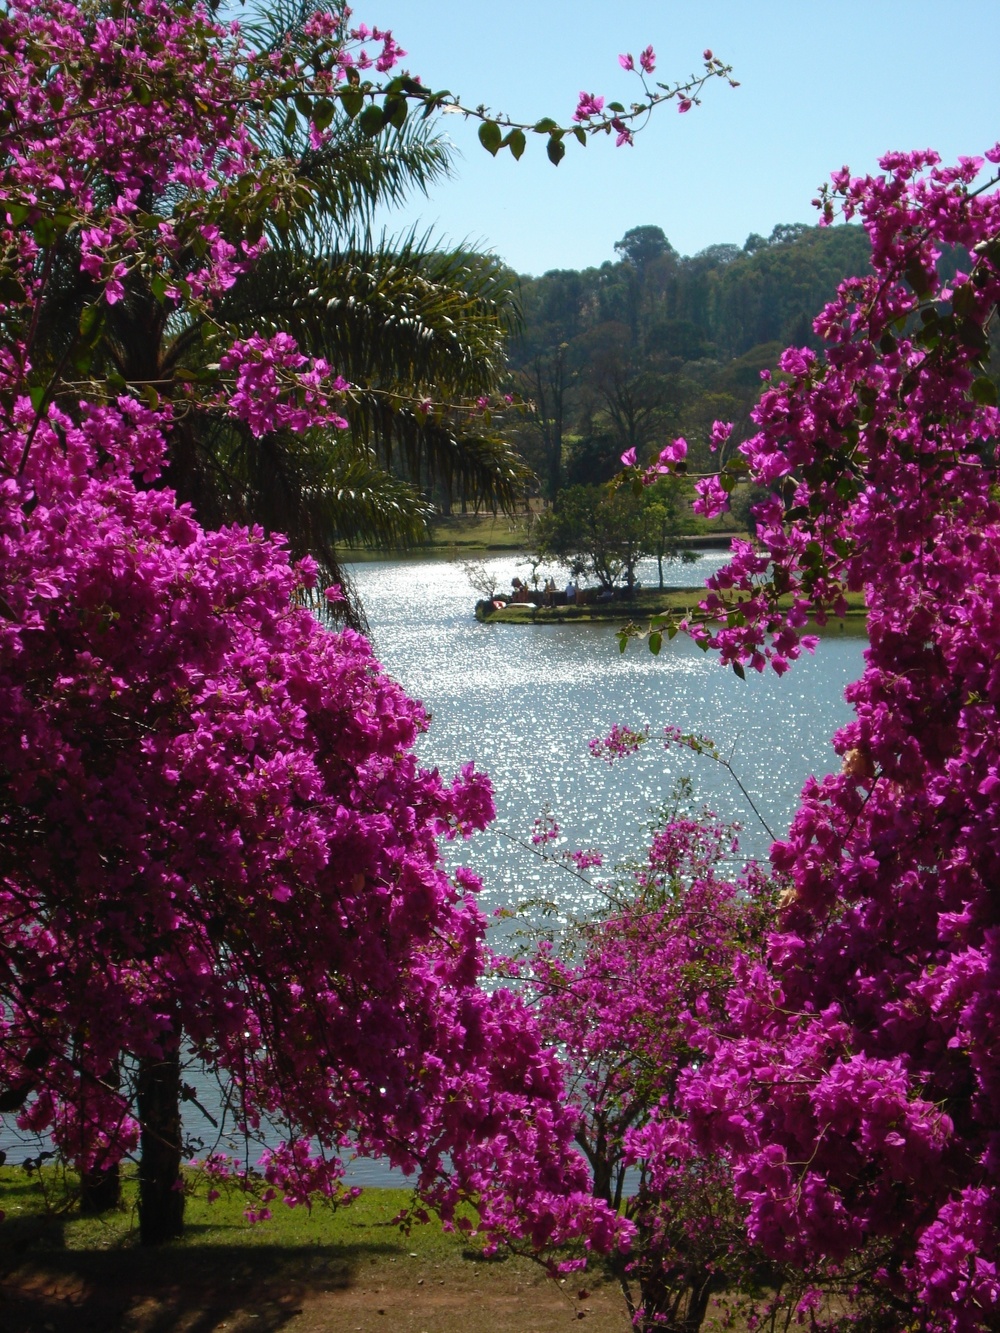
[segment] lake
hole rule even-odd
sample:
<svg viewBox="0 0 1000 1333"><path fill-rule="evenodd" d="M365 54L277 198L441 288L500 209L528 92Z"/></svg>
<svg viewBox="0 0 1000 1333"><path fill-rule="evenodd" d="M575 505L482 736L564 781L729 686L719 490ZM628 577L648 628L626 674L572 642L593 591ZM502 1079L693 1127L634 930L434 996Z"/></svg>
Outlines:
<svg viewBox="0 0 1000 1333"><path fill-rule="evenodd" d="M611 874L615 862L642 856L650 816L668 800L679 777L694 778L697 798L727 820L743 824L742 851L765 858L770 842L726 770L685 750L666 751L655 741L613 767L590 756L587 742L619 723L650 727L653 738L667 725L708 734L727 756L776 836L786 832L805 778L837 767L829 737L849 716L842 690L862 672L864 640L831 633L781 679L772 673L741 680L679 635L655 658L641 642L620 654L612 625L506 625L477 623L472 612L477 595L460 563L413 558L365 562L349 571L367 612L377 655L391 674L429 709L433 722L417 748L424 762L450 776L470 759L492 776L498 819L488 831L447 849L448 860L473 867L483 879L482 906L487 913L534 899L552 900L563 917L590 910L597 899L582 880L539 858L529 844L534 820L550 811L562 829L559 848L599 848L607 859L601 874ZM709 553L692 566L670 562L666 581L681 587L700 581L726 561L725 554ZM505 555L482 560L508 588L513 575L528 576L523 556ZM356 1162L348 1178L361 1184L401 1183L379 1162ZM15 1163L37 1148L6 1127L0 1145ZM217 1088L187 1072L209 1109L218 1105ZM210 1138L210 1127L189 1107L188 1132ZM647 586L656 580L655 561L642 565L638 576Z"/></svg>
<svg viewBox="0 0 1000 1333"><path fill-rule="evenodd" d="M390 673L432 713L432 725L417 747L424 761L450 775L470 758L492 776L498 813L495 825L460 848L462 859L482 874L486 910L536 896L555 897L570 912L586 905L586 889L510 839L529 841L534 819L550 809L563 831L565 847L598 847L611 863L641 854L649 814L664 805L679 777L693 777L699 798L724 818L743 824L743 852L766 858L770 841L727 772L709 760L653 742L613 767L589 756L588 740L608 733L614 724L648 725L654 738L667 724L709 735L728 758L776 836L786 832L805 778L837 767L829 737L850 715L842 690L862 672L865 641L833 632L783 676L750 674L744 683L681 635L665 643L657 658L639 641L620 654L613 625L482 625L473 618L475 595L460 563L412 559L357 564L350 573L368 614L376 652ZM725 553L711 552L694 564L668 563L664 581L678 587L701 581L726 561ZM504 588L527 572L522 557L505 555L484 561ZM638 573L645 585L656 582L656 561L645 562Z"/></svg>

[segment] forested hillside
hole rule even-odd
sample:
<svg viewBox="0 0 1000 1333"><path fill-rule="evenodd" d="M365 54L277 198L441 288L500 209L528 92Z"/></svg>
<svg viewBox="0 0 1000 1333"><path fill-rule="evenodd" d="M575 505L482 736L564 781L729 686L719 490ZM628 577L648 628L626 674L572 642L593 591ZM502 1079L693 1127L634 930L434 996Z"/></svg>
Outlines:
<svg viewBox="0 0 1000 1333"><path fill-rule="evenodd" d="M510 352L517 390L531 404L516 432L519 447L539 477L543 494L551 500L562 487L604 481L620 467L620 454L634 446L641 460L678 433L688 438L694 468L710 466L706 442L714 418L736 422L733 445L742 437L764 368L772 369L786 344L817 345L811 322L845 277L867 273L870 248L865 232L858 226L817 227L777 225L768 239L752 233L743 247L716 244L691 257L680 256L658 226L633 227L615 246L618 259L584 271L555 271L519 280L524 325Z"/></svg>

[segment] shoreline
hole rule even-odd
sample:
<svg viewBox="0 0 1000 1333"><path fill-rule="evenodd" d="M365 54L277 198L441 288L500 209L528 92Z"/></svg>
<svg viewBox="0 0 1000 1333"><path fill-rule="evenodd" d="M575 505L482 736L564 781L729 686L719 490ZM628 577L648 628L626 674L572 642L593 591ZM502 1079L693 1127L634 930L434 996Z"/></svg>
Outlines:
<svg viewBox="0 0 1000 1333"><path fill-rule="evenodd" d="M515 624L519 625L609 623L621 625L630 621L648 621L652 616L683 614L695 607L705 591L703 584L681 588L642 589L630 599L623 596L603 601L594 600L576 604L548 606L532 602L508 603L501 608L489 610L490 603L482 600L476 603L474 611L476 620L484 624ZM852 637L867 637L867 609L860 594L848 594L848 611L844 618L830 616L824 626L809 620L808 630L822 635L840 634Z"/></svg>
<svg viewBox="0 0 1000 1333"><path fill-rule="evenodd" d="M391 549L377 549L366 547L344 547L338 553L345 564L394 559L466 558L484 555L496 556L528 553L530 546L527 532L522 529L509 529L505 540L485 541L482 537L458 535L459 528L454 536L441 537L409 547ZM707 551L727 551L733 539L746 540L748 535L745 531L734 530L721 533L691 533L676 539L677 545L690 550ZM488 535L500 537L499 524L495 524Z"/></svg>

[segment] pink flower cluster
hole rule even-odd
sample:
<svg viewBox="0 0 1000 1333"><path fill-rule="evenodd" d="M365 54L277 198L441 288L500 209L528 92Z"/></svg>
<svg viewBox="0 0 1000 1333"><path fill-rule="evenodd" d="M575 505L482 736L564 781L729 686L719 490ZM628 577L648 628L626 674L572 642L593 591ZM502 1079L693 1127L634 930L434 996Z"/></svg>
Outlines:
<svg viewBox="0 0 1000 1333"><path fill-rule="evenodd" d="M349 423L329 406L329 394L342 394L350 387L340 375L336 376L322 358L309 359L300 353L294 339L288 334L279 332L266 339L259 335L235 342L220 360L222 371L236 373L233 388L221 399L229 415L246 422L254 435L259 437L270 431L284 429L300 432L316 425L346 429Z"/></svg>
<svg viewBox="0 0 1000 1333"><path fill-rule="evenodd" d="M657 462L646 468L641 474L643 485L653 485L660 477L675 472L680 464L684 463L688 450L687 441L682 437L677 437L661 450ZM633 446L621 455L622 465L627 468L635 468L639 467L637 452Z"/></svg>
<svg viewBox="0 0 1000 1333"><path fill-rule="evenodd" d="M655 833L644 865L616 893L616 904L605 918L578 927L557 953L544 944L532 959L527 985L535 993L538 1022L548 1041L558 1045L569 1072L569 1095L578 1117L577 1136L591 1166L594 1193L615 1209L624 1205L630 1229L626 1288L638 1290L631 1300L637 1327L651 1327L689 1304L709 1282L713 1266L740 1264L740 1219L733 1207L730 1172L723 1154L700 1155L692 1142L678 1097L679 1071L702 1061L714 1028L725 1022L735 960L762 939L771 901L763 879L754 872L737 884L724 874L725 861L735 851L733 831L706 814L697 819L676 813ZM639 1192L624 1187L626 1169L638 1172Z"/></svg>
<svg viewBox="0 0 1000 1333"><path fill-rule="evenodd" d="M846 592L864 593L870 640L863 677L846 691L855 716L833 739L843 771L808 783L788 836L773 847L772 862L789 883L765 964L745 965L730 999L732 1028L707 1065L684 1074L683 1097L700 1149L728 1153L751 1234L770 1254L805 1264L871 1262L874 1306L890 1291L920 1328L965 1333L994 1327L1000 1314L1000 1161L996 1129L1000 1115L1000 906L997 895L1000 770L1000 555L997 386L990 369L990 329L1000 297L1000 199L996 178L980 186L981 157L942 167L936 153L890 153L872 178L836 173L831 199L862 221L872 241L872 275L847 281L813 325L826 350L790 349L780 360L786 382L767 384L754 415L757 433L740 447L752 479L774 492L758 509L758 543L734 543L733 560L711 583L695 635L731 663L783 670L808 642L804 623L843 612ZM958 266L946 280L939 267L946 251Z"/></svg>
<svg viewBox="0 0 1000 1333"><path fill-rule="evenodd" d="M638 728L631 728L621 724L615 724L606 736L591 739L588 744L590 754L596 758L601 758L610 764L617 759L636 752L649 738L649 725Z"/></svg>
<svg viewBox="0 0 1000 1333"><path fill-rule="evenodd" d="M291 564L281 541L244 528L207 531L162 483L184 429L185 404L162 404L151 382L119 393L95 377L92 402L64 389L48 401L49 369L32 368L32 341L54 258L96 284L72 350L87 373L85 337L137 281L153 308L206 320L215 298L258 250L245 236L272 184L257 169L263 105L302 86L315 95L348 66L335 58L352 41L380 40L384 69L401 55L388 33L342 30L329 14L304 25L305 44L258 57L201 11L145 0L117 17L57 0L15 1L0 18L4 305L0 306L0 1103L24 1130L49 1134L74 1166L104 1171L137 1148L141 1075L185 1051L227 1082L236 1122L252 1140L267 1120L284 1128L286 1141L260 1161L263 1188L250 1213L263 1220L273 1198L343 1197L339 1159L348 1142L413 1172L421 1194L451 1219L458 1199L472 1199L493 1242L518 1235L541 1247L575 1237L608 1248L622 1229L614 1213L590 1195L558 1064L517 995L479 986L485 955L476 875L442 865L438 840L470 835L493 819L492 789L470 763L451 783L420 766L412 749L428 718L382 670L359 634L329 632L305 606L316 581L312 561ZM280 333L242 338L223 355L217 407L260 432L344 424L330 405L348 386ZM217 1158L206 1168L215 1187L228 1171Z"/></svg>

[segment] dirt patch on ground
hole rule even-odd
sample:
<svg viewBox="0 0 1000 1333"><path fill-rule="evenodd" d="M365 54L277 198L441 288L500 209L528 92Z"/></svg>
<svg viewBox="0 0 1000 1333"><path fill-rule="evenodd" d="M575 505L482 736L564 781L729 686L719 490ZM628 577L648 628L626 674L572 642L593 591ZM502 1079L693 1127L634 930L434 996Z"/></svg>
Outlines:
<svg viewBox="0 0 1000 1333"><path fill-rule="evenodd" d="M620 1288L597 1261L593 1270L554 1281L537 1262L509 1254L486 1258L481 1242L434 1222L401 1228L399 1211L413 1202L407 1191L371 1189L346 1209L279 1208L270 1222L250 1228L243 1217L244 1197L236 1191L211 1204L194 1194L187 1201L184 1238L156 1249L139 1246L134 1209L134 1180L127 1178L124 1207L97 1218L79 1218L71 1195L20 1170L0 1169L0 1205L7 1213L0 1223L0 1333L281 1333L554 1333L574 1327L600 1333L627 1333L630 1328Z"/></svg>
<svg viewBox="0 0 1000 1333"><path fill-rule="evenodd" d="M329 1247L290 1252L259 1245L250 1252L234 1247L100 1253L60 1252L26 1258L8 1272L0 1288L0 1330L4 1333L273 1333L495 1333L552 1333L572 1326L598 1333L626 1333L630 1326L617 1285L590 1275L556 1283L531 1262L511 1257L499 1262L475 1258L434 1264L412 1257L354 1254L348 1258Z"/></svg>

